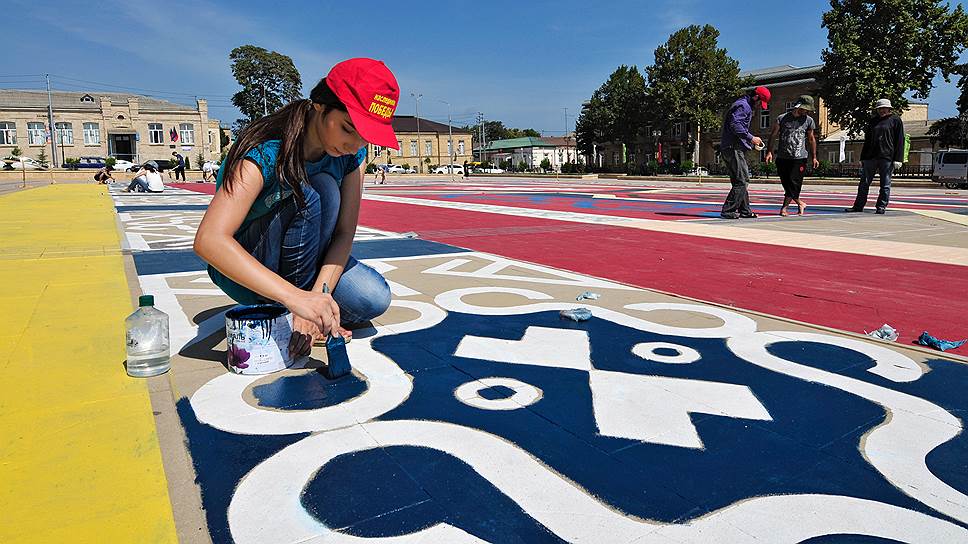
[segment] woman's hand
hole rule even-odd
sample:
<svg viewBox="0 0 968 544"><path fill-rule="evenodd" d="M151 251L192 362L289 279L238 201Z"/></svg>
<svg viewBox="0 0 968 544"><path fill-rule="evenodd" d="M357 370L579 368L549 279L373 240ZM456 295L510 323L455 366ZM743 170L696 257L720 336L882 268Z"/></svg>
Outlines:
<svg viewBox="0 0 968 544"><path fill-rule="evenodd" d="M319 293L312 291L305 291L296 289L286 300L280 301L294 314L294 330L296 326L296 317L308 321L310 325L315 326L321 336L327 336L335 328L339 328L340 320L339 307L330 294ZM314 332L305 326L303 332Z"/></svg>
<svg viewBox="0 0 968 544"><path fill-rule="evenodd" d="M289 352L291 356L296 357L307 355L310 353L314 342L325 337L322 333L317 325L310 321L296 315L293 318L292 334L289 346Z"/></svg>

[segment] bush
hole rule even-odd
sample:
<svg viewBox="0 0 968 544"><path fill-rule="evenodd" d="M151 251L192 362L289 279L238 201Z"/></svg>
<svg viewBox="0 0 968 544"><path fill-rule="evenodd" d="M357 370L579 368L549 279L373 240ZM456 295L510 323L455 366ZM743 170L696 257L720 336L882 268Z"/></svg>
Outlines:
<svg viewBox="0 0 968 544"><path fill-rule="evenodd" d="M826 160L820 160L818 166L814 171L814 175L818 177L822 177L826 176L830 174L832 170L832 165L830 161Z"/></svg>
<svg viewBox="0 0 968 544"><path fill-rule="evenodd" d="M505 160L501 160L498 167L506 171L510 171L513 169L513 165L512 160L509 159Z"/></svg>
<svg viewBox="0 0 968 544"><path fill-rule="evenodd" d="M695 170L695 164L692 160L687 160L682 162L682 170L685 172L691 172Z"/></svg>
<svg viewBox="0 0 968 544"><path fill-rule="evenodd" d="M411 168L409 163L404 163L401 165L404 169L409 170Z"/></svg>
<svg viewBox="0 0 968 544"><path fill-rule="evenodd" d="M765 162L761 164L761 170L764 175L777 175L777 167L775 162Z"/></svg>
<svg viewBox="0 0 968 544"><path fill-rule="evenodd" d="M115 157L109 157L105 159L105 164L113 169L116 164L117 160Z"/></svg>
<svg viewBox="0 0 968 544"><path fill-rule="evenodd" d="M80 161L78 158L64 158L64 162L67 168L73 170L78 170L78 165Z"/></svg>
<svg viewBox="0 0 968 544"><path fill-rule="evenodd" d="M42 165L47 166L48 164L48 158L46 154L46 149L45 147L41 147L37 159Z"/></svg>
<svg viewBox="0 0 968 544"><path fill-rule="evenodd" d="M517 166L517 171L520 172L526 172L528 168L528 164L524 161L520 161Z"/></svg>
<svg viewBox="0 0 968 544"><path fill-rule="evenodd" d="M546 158L541 161L540 166L541 170L546 172L550 170L551 168L551 163L549 159Z"/></svg>
<svg viewBox="0 0 968 544"><path fill-rule="evenodd" d="M22 151L20 147L19 146L15 146L11 151L11 155L15 157L19 157L22 155Z"/></svg>

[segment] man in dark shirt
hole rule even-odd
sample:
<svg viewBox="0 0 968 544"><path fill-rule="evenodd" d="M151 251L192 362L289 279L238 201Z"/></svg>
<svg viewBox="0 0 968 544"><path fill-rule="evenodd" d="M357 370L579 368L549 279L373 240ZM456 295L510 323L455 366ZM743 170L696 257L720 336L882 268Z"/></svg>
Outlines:
<svg viewBox="0 0 968 544"><path fill-rule="evenodd" d="M870 186L875 175L880 175L880 189L875 210L877 214L884 214L889 202L892 173L902 165L905 139L903 123L899 117L893 113L891 102L887 99L879 99L875 105L877 115L869 121L865 130L865 139L861 154L862 172L855 201L852 207L845 210L849 212L862 212L867 202Z"/></svg>
<svg viewBox="0 0 968 544"><path fill-rule="evenodd" d="M721 217L728 219L749 218L758 217L750 208L748 186L750 177L749 168L746 158L746 152L752 148L763 149L763 143L760 138L751 134L749 130L754 111L758 108L767 108L772 93L765 87L758 86L732 104L724 119L720 147L720 152L729 173L732 187L722 207Z"/></svg>
<svg viewBox="0 0 968 544"><path fill-rule="evenodd" d="M185 160L183 156L176 152L172 152L172 161L174 168L175 178L176 182L179 178L183 181L185 181L185 171L186 167Z"/></svg>

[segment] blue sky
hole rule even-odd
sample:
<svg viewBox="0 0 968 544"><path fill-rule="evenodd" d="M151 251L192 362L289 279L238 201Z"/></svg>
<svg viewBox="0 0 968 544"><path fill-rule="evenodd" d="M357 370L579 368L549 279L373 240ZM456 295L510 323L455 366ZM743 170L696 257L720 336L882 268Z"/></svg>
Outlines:
<svg viewBox="0 0 968 544"><path fill-rule="evenodd" d="M5 27L5 59L0 76L0 88L43 88L42 74L51 73L56 90L118 90L122 87L152 90L144 93L180 102L191 102L193 94L210 100L210 115L230 124L239 115L228 99L239 88L230 71L228 53L238 45L253 44L291 56L302 77L306 91L338 61L359 55L383 59L398 77L403 97L397 114L414 114L413 92L422 93L420 116L446 122L450 101L455 125L470 123L479 111L510 126L535 128L549 135L563 133L567 121L570 130L579 107L619 64L646 66L653 62L653 52L673 31L690 24L712 24L721 31L720 42L745 70L787 64L802 66L819 63L827 32L819 26L821 15L830 5L824 0L773 1L756 10L747 2L728 3L703 0L656 1L552 2L406 2L383 2L253 2L109 0L83 2L12 0ZM931 119L955 114L956 86L938 78L929 101Z"/></svg>

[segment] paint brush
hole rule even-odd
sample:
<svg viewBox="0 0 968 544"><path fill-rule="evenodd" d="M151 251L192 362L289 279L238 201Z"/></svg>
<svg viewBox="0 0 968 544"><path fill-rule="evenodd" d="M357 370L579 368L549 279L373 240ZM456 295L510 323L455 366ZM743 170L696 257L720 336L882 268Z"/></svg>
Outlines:
<svg viewBox="0 0 968 544"><path fill-rule="evenodd" d="M339 324L336 322L326 340L327 364L325 371L325 376L329 379L335 379L343 376L351 372L351 367L346 350L345 344L345 340L339 333L337 329ZM323 293L329 293L328 285L324 282L323 289Z"/></svg>

